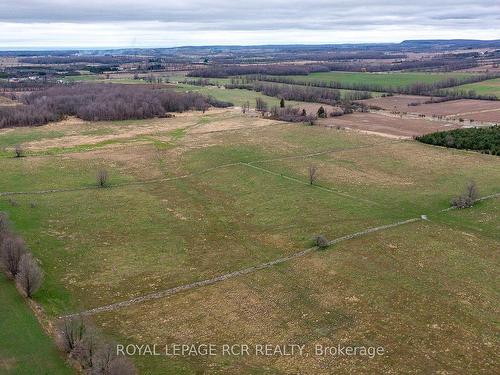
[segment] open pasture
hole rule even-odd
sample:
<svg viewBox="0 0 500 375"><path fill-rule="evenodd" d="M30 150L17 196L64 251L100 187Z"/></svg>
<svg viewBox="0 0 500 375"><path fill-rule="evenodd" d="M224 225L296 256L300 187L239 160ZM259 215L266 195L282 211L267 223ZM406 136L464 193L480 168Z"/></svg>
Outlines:
<svg viewBox="0 0 500 375"><path fill-rule="evenodd" d="M285 123L264 119L232 109L185 113L169 119L92 123L74 120L30 129L1 130L0 147L7 148L0 160L0 192L31 192L53 189L62 191L0 196L0 210L7 212L46 270L46 282L36 298L51 319L214 277L286 257L311 247L311 236L321 233L330 239L426 215L430 221L420 221L362 236L263 270L208 286L95 315L91 318L108 336L121 343L296 343L305 344L312 355L301 357L133 357L142 372L155 374L228 373L308 373L409 371L414 367L426 372L452 371L465 367L474 373L493 369L494 335L497 259L498 238L491 234L498 225L498 200L487 200L468 211L440 212L471 178L476 181L482 196L500 192L500 174L497 157L428 146L409 140L400 140L332 128ZM314 344L350 344L383 346L388 354L373 360L314 356ZM105 168L109 174L108 188L96 188L95 172ZM29 151L24 158L11 158L11 146L21 142ZM312 186L308 180L308 168L317 166L317 177ZM442 333L454 344L448 351Z"/></svg>

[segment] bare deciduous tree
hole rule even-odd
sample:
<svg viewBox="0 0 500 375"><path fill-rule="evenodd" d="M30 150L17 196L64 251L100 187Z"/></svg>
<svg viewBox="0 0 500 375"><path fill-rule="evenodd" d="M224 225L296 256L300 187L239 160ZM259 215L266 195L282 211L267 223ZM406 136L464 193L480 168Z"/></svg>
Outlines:
<svg viewBox="0 0 500 375"><path fill-rule="evenodd" d="M470 181L467 185L466 190L466 194L469 199L473 202L475 202L478 198L479 200L479 192L476 184L475 181Z"/></svg>
<svg viewBox="0 0 500 375"><path fill-rule="evenodd" d="M107 170L103 169L100 169L97 173L96 180L97 178L97 183L99 187L106 187L108 180L108 174Z"/></svg>
<svg viewBox="0 0 500 375"><path fill-rule="evenodd" d="M62 120L65 116L74 115L84 120L93 121L104 121L151 118L163 115L168 112L181 112L192 109L202 110L207 108L207 99L198 93L182 93L166 90L159 90L143 87L127 87L127 85L112 85L77 84L73 85L59 85L35 91L19 99L25 105L17 106L0 107L0 128L22 126L34 126Z"/></svg>
<svg viewBox="0 0 500 375"><path fill-rule="evenodd" d="M310 185L313 185L316 180L317 176L317 167L314 165L310 165L308 169L308 173L309 181Z"/></svg>
<svg viewBox="0 0 500 375"><path fill-rule="evenodd" d="M0 261L2 269L6 272L7 276L11 278L15 278L19 271L20 263L22 257L27 251L26 246L24 242L20 237L12 235L7 235L3 238L0 250Z"/></svg>
<svg viewBox="0 0 500 375"><path fill-rule="evenodd" d="M459 196L452 199L451 204L453 207L460 208L468 208L473 206L479 197L479 194L476 183L472 181L467 184L464 192Z"/></svg>
<svg viewBox="0 0 500 375"><path fill-rule="evenodd" d="M261 112L263 116L267 111L268 109L268 105L267 102L262 99L261 97L257 97L256 100L256 110Z"/></svg>
<svg viewBox="0 0 500 375"><path fill-rule="evenodd" d="M11 235L11 225L7 213L3 212L0 212L0 252L1 250L2 244L5 239L9 236Z"/></svg>
<svg viewBox="0 0 500 375"><path fill-rule="evenodd" d="M84 339L87 329L86 325L81 317L73 318L65 319L62 324L60 328L61 333L60 340L60 345L66 353L70 353L78 347Z"/></svg>
<svg viewBox="0 0 500 375"><path fill-rule="evenodd" d="M31 298L34 293L39 289L42 283L43 279L43 272L38 263L36 259L27 251L21 258L19 265L19 271L16 275L16 283L22 291L26 297Z"/></svg>
<svg viewBox="0 0 500 375"><path fill-rule="evenodd" d="M118 356L116 352L116 345L104 345L99 351L96 355L95 363L92 371L92 375L133 375L137 374L137 372L131 361L127 358L123 356Z"/></svg>
<svg viewBox="0 0 500 375"><path fill-rule="evenodd" d="M101 344L99 338L95 329L89 325L85 325L85 332L82 338L76 342L76 346L74 348L71 352L71 357L78 361L84 369L91 369L95 366L96 362L96 357L99 350Z"/></svg>
<svg viewBox="0 0 500 375"><path fill-rule="evenodd" d="M244 113L248 112L250 108L250 104L249 101L245 101L247 102L244 102L242 108L242 112Z"/></svg>

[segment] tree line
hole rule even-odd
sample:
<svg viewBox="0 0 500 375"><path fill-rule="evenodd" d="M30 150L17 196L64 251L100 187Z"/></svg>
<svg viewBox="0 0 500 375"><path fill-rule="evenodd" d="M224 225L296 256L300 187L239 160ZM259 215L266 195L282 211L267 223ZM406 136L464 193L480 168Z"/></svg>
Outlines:
<svg viewBox="0 0 500 375"><path fill-rule="evenodd" d="M188 77L217 78L226 78L231 76L255 74L276 75L305 75L316 72L342 71L357 72L382 72L406 70L430 69L438 71L450 71L469 68L476 67L478 64L475 58L463 58L446 56L444 57L438 57L422 60L399 60L391 62L386 62L378 63L361 61L337 61L321 62L298 65L289 63L240 65L236 64L216 64L204 67L200 69L192 70L188 73Z"/></svg>
<svg viewBox="0 0 500 375"><path fill-rule="evenodd" d="M37 260L31 253L23 239L13 231L10 221L6 213L0 211L0 268L5 274L8 279L14 280L18 288L26 298L32 298L33 294L37 292L41 285L43 280L43 272Z"/></svg>
<svg viewBox="0 0 500 375"><path fill-rule="evenodd" d="M287 100L292 100L308 102L315 102L333 105L337 104L342 101L367 99L372 97L371 93L363 91L346 93L343 98L340 91L336 89L297 85L293 84L276 84L257 81L253 81L250 83L234 83L224 86L228 89L244 89L256 91L268 96L278 97Z"/></svg>
<svg viewBox="0 0 500 375"><path fill-rule="evenodd" d="M416 137L417 140L424 143L451 148L473 150L488 154L496 155L500 156L500 125L496 125L491 127L471 128L464 128L432 133Z"/></svg>

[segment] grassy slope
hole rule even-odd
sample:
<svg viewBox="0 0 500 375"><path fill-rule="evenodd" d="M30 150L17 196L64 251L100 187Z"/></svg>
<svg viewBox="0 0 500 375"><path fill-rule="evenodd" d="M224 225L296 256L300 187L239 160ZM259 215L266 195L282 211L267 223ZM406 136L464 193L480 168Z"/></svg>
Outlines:
<svg viewBox="0 0 500 375"><path fill-rule="evenodd" d="M36 374L45 375L68 374L74 373L64 362L62 356L55 347L51 339L42 330L32 312L26 305L11 281L7 281L1 274L0 277L0 373L21 375Z"/></svg>

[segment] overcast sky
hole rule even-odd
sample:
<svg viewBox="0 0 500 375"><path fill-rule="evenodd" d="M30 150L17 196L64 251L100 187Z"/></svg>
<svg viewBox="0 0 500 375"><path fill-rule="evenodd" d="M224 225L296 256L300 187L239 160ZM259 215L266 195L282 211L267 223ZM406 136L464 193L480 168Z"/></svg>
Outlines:
<svg viewBox="0 0 500 375"><path fill-rule="evenodd" d="M397 42L407 39L447 39L456 38L479 39L500 39L500 1L490 0L469 1L455 0L423 0L413 1L391 0L367 0L349 1L327 0L175 0L0 0L0 49L67 47L83 48L102 47L164 47L188 45L243 44L269 44L371 42Z"/></svg>

